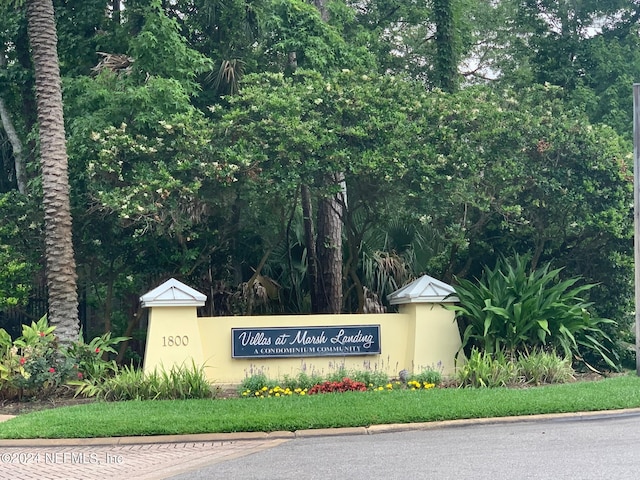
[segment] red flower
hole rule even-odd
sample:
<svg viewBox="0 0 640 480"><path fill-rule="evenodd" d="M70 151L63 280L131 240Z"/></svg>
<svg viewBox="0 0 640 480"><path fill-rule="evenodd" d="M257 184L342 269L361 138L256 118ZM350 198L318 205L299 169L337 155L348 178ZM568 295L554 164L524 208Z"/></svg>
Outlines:
<svg viewBox="0 0 640 480"><path fill-rule="evenodd" d="M19 361L21 365L24 365L26 363L26 359L23 357L21 357Z"/></svg>
<svg viewBox="0 0 640 480"><path fill-rule="evenodd" d="M52 367L47 370L51 373L55 373L55 369Z"/></svg>
<svg viewBox="0 0 640 480"><path fill-rule="evenodd" d="M366 386L364 383L351 380L347 376L341 381L337 381L331 382L327 381L320 384L317 384L310 389L307 394L311 395L321 393L341 392L350 391L366 391Z"/></svg>
<svg viewBox="0 0 640 480"><path fill-rule="evenodd" d="M82 379L83 377L83 376L82 372L78 372L77 375L78 379Z"/></svg>
<svg viewBox="0 0 640 480"><path fill-rule="evenodd" d="M45 332L41 332L43 331L39 332L39 336L42 337L46 336L45 335Z"/></svg>
<svg viewBox="0 0 640 480"><path fill-rule="evenodd" d="M96 348L95 351L95 353L100 353L100 348Z"/></svg>

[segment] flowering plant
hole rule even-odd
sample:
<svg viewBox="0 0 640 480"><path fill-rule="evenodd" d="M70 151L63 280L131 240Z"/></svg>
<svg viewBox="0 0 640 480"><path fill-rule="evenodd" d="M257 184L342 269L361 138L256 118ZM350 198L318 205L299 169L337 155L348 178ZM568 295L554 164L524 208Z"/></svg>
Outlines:
<svg viewBox="0 0 640 480"><path fill-rule="evenodd" d="M411 381L407 382L407 387L412 390L429 389L433 388L436 386L434 383L422 382L415 380L409 380Z"/></svg>
<svg viewBox="0 0 640 480"><path fill-rule="evenodd" d="M272 387L264 386L254 391L247 389L243 391L241 395L244 397L269 398L272 397L283 397L297 395L303 396L307 394L307 389L298 388L292 389L288 387L284 388L277 386Z"/></svg>
<svg viewBox="0 0 640 480"><path fill-rule="evenodd" d="M367 386L362 382L355 381L345 376L341 381L327 381L313 386L308 392L309 395L324 393L332 393L336 392L340 393L348 391L367 391Z"/></svg>
<svg viewBox="0 0 640 480"><path fill-rule="evenodd" d="M14 340L5 330L0 328L0 398L48 397L64 384L82 381L93 381L102 380L116 366L102 356L106 353L115 353L114 346L124 338L111 338L110 333L95 338L87 344L81 339L66 347L59 346L54 332L56 326L49 326L45 316L30 325L23 325L21 336Z"/></svg>
<svg viewBox="0 0 640 480"><path fill-rule="evenodd" d="M53 332L55 328L47 325L46 316L30 325L23 325L21 336L14 341L5 330L0 329L0 372L0 394L5 397L42 396L47 396L62 384L71 373L73 369L73 362L66 358L58 347L57 340Z"/></svg>
<svg viewBox="0 0 640 480"><path fill-rule="evenodd" d="M108 359L108 354L117 354L115 346L126 339L126 337L111 337L111 332L107 332L101 336L93 338L89 343L84 343L82 332L80 332L80 339L69 346L65 353L69 358L73 358L78 366L78 371L82 374L81 378L88 380L102 380L107 376L117 370L116 362Z"/></svg>
<svg viewBox="0 0 640 480"><path fill-rule="evenodd" d="M271 380L263 373L252 375L244 380L238 392L243 398L262 398L312 395L323 393L340 393L348 391L372 391L376 392L383 391L391 392L399 390L425 390L435 388L440 382L440 374L431 370L426 370L418 374L414 375L402 380L390 380L386 374L379 374L372 377L371 372L352 371L350 375L346 375L347 371L342 371L345 375L332 374L327 377L301 375L297 379L285 376L284 383L278 384L276 380Z"/></svg>

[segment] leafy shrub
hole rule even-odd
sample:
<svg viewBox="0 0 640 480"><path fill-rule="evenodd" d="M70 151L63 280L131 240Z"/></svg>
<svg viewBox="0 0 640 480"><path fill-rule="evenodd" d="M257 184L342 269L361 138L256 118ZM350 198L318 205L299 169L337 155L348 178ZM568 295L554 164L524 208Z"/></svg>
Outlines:
<svg viewBox="0 0 640 480"><path fill-rule="evenodd" d="M462 327L462 345L467 353L474 347L484 350L489 355L499 352L506 352L511 358L535 348L551 347L559 349L566 356L582 362L586 354L596 354L600 360L612 368L618 368L611 357L611 340L600 326L607 324L616 324L612 320L594 317L587 310L592 304L585 301L580 295L596 285L590 284L576 285L581 278L575 277L560 282L559 277L561 269L550 270L549 264L527 274L528 258L516 255L510 262L503 258L499 260L493 270L486 266L480 279L474 282L460 278L455 289L461 304L449 307L455 311Z"/></svg>
<svg viewBox="0 0 640 480"><path fill-rule="evenodd" d="M78 378L100 382L118 370L115 361L107 359L109 354L118 354L114 347L121 342L127 339L127 337L111 337L111 332L107 332L101 336L93 338L89 343L85 343L81 331L80 338L77 342L73 342L64 352L67 357L75 361L79 373Z"/></svg>
<svg viewBox="0 0 640 480"><path fill-rule="evenodd" d="M323 377L319 375L315 374L310 375L304 372L300 372L297 376L293 377L286 375L283 377L282 386L291 390L291 391L295 391L297 389L303 390L308 389L317 384L323 381Z"/></svg>
<svg viewBox="0 0 640 480"><path fill-rule="evenodd" d="M345 378L350 376L350 372L343 366L340 367L336 369L336 370L329 373L324 377L324 380L327 381L334 382L332 381L338 382Z"/></svg>
<svg viewBox="0 0 640 480"><path fill-rule="evenodd" d="M87 396L94 396L109 401L139 400L156 398L158 389L159 379L157 374L146 376L142 370L136 369L132 366L125 365L120 368L114 376L96 384L90 381L85 382L86 387L78 389L77 394L83 394Z"/></svg>
<svg viewBox="0 0 640 480"><path fill-rule="evenodd" d="M389 383L389 376L384 372L376 370L347 370L346 368L342 367L333 372L330 373L322 380L332 382L340 382L345 378L349 378L363 383L369 386L381 386Z"/></svg>
<svg viewBox="0 0 640 480"><path fill-rule="evenodd" d="M189 367L181 366L174 366L168 371L154 371L148 374L131 366L124 366L112 377L105 380L102 384L98 385L95 394L99 398L109 401L142 400L152 400L214 398L218 391L211 385L205 375L204 368L193 364Z"/></svg>
<svg viewBox="0 0 640 480"><path fill-rule="evenodd" d="M537 385L548 383L564 383L574 379L574 371L572 367L571 359L567 357L560 357L554 352L548 352L540 350L536 350L527 354L521 355L516 364L518 373L522 380L526 383Z"/></svg>
<svg viewBox="0 0 640 480"><path fill-rule="evenodd" d="M438 371L430 369L425 369L419 373L411 376L409 381L413 381L422 384L432 384L437 386L442 383L442 374Z"/></svg>
<svg viewBox="0 0 640 480"><path fill-rule="evenodd" d="M79 382L91 381L95 383L100 381L115 368L115 364L104 357L105 353L116 353L113 347L125 338L111 338L109 334L97 337L87 344L81 339L65 347L60 346L54 333L56 327L48 325L46 315L36 322L22 326L22 335L14 340L4 329L0 329L0 396L6 399L32 397L45 398L57 393L62 386Z"/></svg>
<svg viewBox="0 0 640 480"><path fill-rule="evenodd" d="M12 398L35 397L44 398L50 396L76 372L73 361L66 358L58 346L57 340L53 333L55 327L48 327L45 316L38 321L22 327L22 335L14 341L4 329L0 329L0 351L2 355L0 359L0 394L4 398Z"/></svg>
<svg viewBox="0 0 640 480"><path fill-rule="evenodd" d="M390 380L388 375L381 371L364 370L362 371L354 371L348 376L354 380L361 382L368 386L377 386L384 385L388 384Z"/></svg>
<svg viewBox="0 0 640 480"><path fill-rule="evenodd" d="M260 391L264 387L270 388L276 386L276 382L269 379L264 373L259 373L247 377L240 383L239 391Z"/></svg>
<svg viewBox="0 0 640 480"><path fill-rule="evenodd" d="M538 350L520 355L518 359L515 360L501 352L493 355L475 348L471 352L468 362L458 370L457 379L461 387L501 387L528 384L538 385L552 383L564 383L574 379L574 371L572 367L570 358L558 356L554 351L549 352Z"/></svg>
<svg viewBox="0 0 640 480"><path fill-rule="evenodd" d="M197 367L193 361L191 367L179 366L175 366L168 370L160 370L159 394L158 397L164 399L181 399L212 398L216 391L212 386L207 377L203 366Z"/></svg>
<svg viewBox="0 0 640 480"><path fill-rule="evenodd" d="M457 376L460 386L467 387L503 387L513 382L517 375L517 368L513 361L500 352L495 355L474 348L469 356L468 361L458 369Z"/></svg>

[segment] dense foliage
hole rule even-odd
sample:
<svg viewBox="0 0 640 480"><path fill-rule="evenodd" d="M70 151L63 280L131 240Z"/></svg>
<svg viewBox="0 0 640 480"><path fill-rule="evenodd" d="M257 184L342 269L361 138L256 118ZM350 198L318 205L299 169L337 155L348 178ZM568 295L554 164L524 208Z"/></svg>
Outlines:
<svg viewBox="0 0 640 480"><path fill-rule="evenodd" d="M611 338L603 331L603 326L616 323L611 320L597 317L588 311L592 305L582 297L594 284L579 283L581 279L577 277L559 281L560 269L551 270L548 264L529 272L527 259L517 256L510 261L501 258L494 268L485 268L481 277L475 281L460 278L455 290L461 304L451 307L456 312L462 327L462 347L468 353L475 348L490 356L504 354L511 358L516 358L534 350L548 349L561 352L564 357L586 363L585 356L591 357L596 352L599 356L599 361L611 368L616 368L617 363L612 360Z"/></svg>
<svg viewBox="0 0 640 480"><path fill-rule="evenodd" d="M145 331L138 296L173 275L209 296L204 314L232 314L310 311L317 265L314 238L325 220L317 214L321 203L342 191L341 212L343 311L381 311L390 292L421 273L464 286L503 256L530 255L532 271L553 272L559 284L574 278L595 287L579 291L594 316L616 322L597 326L612 341L601 352L614 363L625 360L633 298L631 134L631 85L640 72L637 11L629 2L583 2L578 5L526 1L440 0L425 4L375 0L362 4L337 0L306 3L299 0L193 0L55 1L64 101L75 248L84 332L91 338L107 331L132 338L129 352L121 345L118 359L138 355ZM33 74L22 2L0 2L0 104L7 107L0 124L0 213L0 318L7 329L45 313L34 301L43 294L43 218L38 163ZM586 356L570 341L552 345ZM541 324L525 336L541 344ZM21 170L26 171L26 186L18 193Z"/></svg>
<svg viewBox="0 0 640 480"><path fill-rule="evenodd" d="M116 353L114 347L125 339L121 337L111 337L110 333L94 338L87 344L81 340L62 347L55 333L56 326L48 326L46 316L35 322L22 326L22 334L14 340L4 329L0 329L0 398L7 400L36 398L41 399L60 394L60 389L72 383L88 384L96 384L104 382L117 368L114 361L109 359L109 355Z"/></svg>

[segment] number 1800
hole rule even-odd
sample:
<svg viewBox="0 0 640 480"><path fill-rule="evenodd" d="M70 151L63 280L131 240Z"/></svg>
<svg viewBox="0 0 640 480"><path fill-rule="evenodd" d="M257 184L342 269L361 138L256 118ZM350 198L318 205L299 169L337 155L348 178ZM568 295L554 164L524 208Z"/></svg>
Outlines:
<svg viewBox="0 0 640 480"><path fill-rule="evenodd" d="M162 339L163 347L187 346L188 346L189 342L189 337L185 335L181 336L163 336Z"/></svg>

